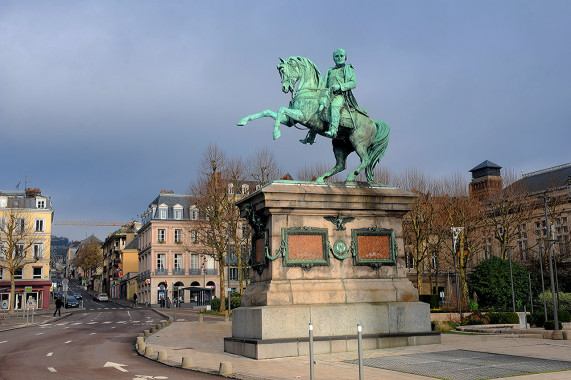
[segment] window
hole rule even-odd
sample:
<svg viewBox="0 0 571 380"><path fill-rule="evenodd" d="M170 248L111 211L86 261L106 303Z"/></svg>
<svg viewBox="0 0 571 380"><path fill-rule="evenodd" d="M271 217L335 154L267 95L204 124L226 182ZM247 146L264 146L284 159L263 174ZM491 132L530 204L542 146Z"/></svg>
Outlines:
<svg viewBox="0 0 571 380"><path fill-rule="evenodd" d="M166 269L166 261L165 254L158 254L157 257L157 269L162 270Z"/></svg>
<svg viewBox="0 0 571 380"><path fill-rule="evenodd" d="M182 243L182 230L180 229L175 229L175 243Z"/></svg>
<svg viewBox="0 0 571 380"><path fill-rule="evenodd" d="M197 244L198 242L198 234L196 230L192 230L191 232L190 230L190 240L192 244Z"/></svg>
<svg viewBox="0 0 571 380"><path fill-rule="evenodd" d="M44 251L44 247L43 244L34 244L33 249L34 247L34 257L41 259L43 258Z"/></svg>
<svg viewBox="0 0 571 380"><path fill-rule="evenodd" d="M242 194L248 194L249 192L249 185L247 184L243 184L242 187Z"/></svg>
<svg viewBox="0 0 571 380"><path fill-rule="evenodd" d="M36 207L40 209L45 209L46 205L46 203L45 199L43 199L39 198L41 199L36 199Z"/></svg>
<svg viewBox="0 0 571 380"><path fill-rule="evenodd" d="M175 254L174 257L174 268L177 269L181 269L183 268L182 261L183 259L182 254Z"/></svg>
<svg viewBox="0 0 571 380"><path fill-rule="evenodd" d="M190 219L193 220L198 220L199 216L199 210L195 207L191 208L190 209Z"/></svg>
<svg viewBox="0 0 571 380"><path fill-rule="evenodd" d="M44 220L42 219L36 219L35 223L34 224L34 231L39 232L44 232Z"/></svg>
<svg viewBox="0 0 571 380"><path fill-rule="evenodd" d="M229 195L233 195L234 193L234 186L231 182L229 185L228 183L228 193Z"/></svg>
<svg viewBox="0 0 571 380"><path fill-rule="evenodd" d="M159 218L162 219L167 219L167 213L168 209L166 208L159 208Z"/></svg>
<svg viewBox="0 0 571 380"><path fill-rule="evenodd" d="M158 229L158 242L161 243L165 243L166 237L165 229Z"/></svg>
<svg viewBox="0 0 571 380"><path fill-rule="evenodd" d="M25 248L24 244L19 243L17 244L16 245L14 255L15 257L20 256L25 256Z"/></svg>
<svg viewBox="0 0 571 380"><path fill-rule="evenodd" d="M15 270L14 275L14 279L22 279L23 275L23 268L19 268Z"/></svg>
<svg viewBox="0 0 571 380"><path fill-rule="evenodd" d="M2 268L0 268L0 279L3 279L4 277L4 269Z"/></svg>
<svg viewBox="0 0 571 380"><path fill-rule="evenodd" d="M182 218L182 209L175 209L173 210L174 214L174 219L179 220L183 219Z"/></svg>
<svg viewBox="0 0 571 380"><path fill-rule="evenodd" d="M16 232L18 233L25 232L25 219L23 218L17 218L15 222L16 222Z"/></svg>
<svg viewBox="0 0 571 380"><path fill-rule="evenodd" d="M6 243L4 242L0 242L0 258L5 258Z"/></svg>
<svg viewBox="0 0 571 380"><path fill-rule="evenodd" d="M192 254L191 257L191 269L199 269L199 255L197 254Z"/></svg>
<svg viewBox="0 0 571 380"><path fill-rule="evenodd" d="M0 208L6 208L7 206L7 197L0 197Z"/></svg>
<svg viewBox="0 0 571 380"><path fill-rule="evenodd" d="M0 218L0 230L4 231L6 227L6 218Z"/></svg>
<svg viewBox="0 0 571 380"><path fill-rule="evenodd" d="M35 279L41 279L43 276L43 267L33 267L32 278Z"/></svg>
<svg viewBox="0 0 571 380"><path fill-rule="evenodd" d="M230 270L230 277L229 277L231 281L238 281L238 268L231 267Z"/></svg>

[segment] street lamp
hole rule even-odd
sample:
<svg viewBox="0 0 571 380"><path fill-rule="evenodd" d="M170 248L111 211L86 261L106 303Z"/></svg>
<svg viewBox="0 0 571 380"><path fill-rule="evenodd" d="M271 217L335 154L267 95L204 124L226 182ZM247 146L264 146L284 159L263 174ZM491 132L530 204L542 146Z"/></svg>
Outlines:
<svg viewBox="0 0 571 380"><path fill-rule="evenodd" d="M459 282L456 261L456 243L458 238L462 231L463 231L464 227L451 227L451 229L453 237L453 259L454 263L456 288L457 306L461 319L462 317L462 313L460 303Z"/></svg>
<svg viewBox="0 0 571 380"><path fill-rule="evenodd" d="M551 200L551 197L542 195L538 196L544 200L545 217L546 239L547 248L548 252L548 256L550 275L551 287L553 307L554 317L554 330L559 330L558 316L556 299L554 278L553 271L553 267L551 254L550 235L549 221L548 217L547 204L548 200Z"/></svg>

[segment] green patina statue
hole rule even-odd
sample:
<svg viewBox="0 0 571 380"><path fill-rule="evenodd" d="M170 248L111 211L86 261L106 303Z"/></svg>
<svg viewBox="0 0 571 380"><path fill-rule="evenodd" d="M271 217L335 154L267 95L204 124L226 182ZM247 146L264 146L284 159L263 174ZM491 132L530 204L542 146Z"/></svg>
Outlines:
<svg viewBox="0 0 571 380"><path fill-rule="evenodd" d="M333 149L336 160L336 166L315 180L321 183L327 178L346 169L346 157L354 151L360 156L361 164L347 176L346 182L353 182L358 174L364 169L368 183L373 181L373 169L387 149L390 129L386 122L371 119L364 110L359 107L351 91L356 85L354 68L346 62L346 52L342 49L337 49L333 55L335 66L329 69L324 80L318 68L309 59L302 57L291 57L285 60L281 59L277 67L280 74L283 92L293 94L289 107L282 107L276 112L269 110L247 116L239 121L238 125L243 126L249 121L264 117L270 117L275 119L273 135L274 140L280 137L281 133L279 129L280 123L290 127L298 123L310 129L306 138L300 141L305 144L313 144L317 134L332 138Z"/></svg>

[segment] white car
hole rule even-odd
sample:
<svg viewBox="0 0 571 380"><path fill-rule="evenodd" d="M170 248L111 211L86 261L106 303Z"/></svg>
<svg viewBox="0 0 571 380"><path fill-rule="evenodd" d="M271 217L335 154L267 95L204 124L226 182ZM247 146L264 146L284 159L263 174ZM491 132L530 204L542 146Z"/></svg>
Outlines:
<svg viewBox="0 0 571 380"><path fill-rule="evenodd" d="M106 302L108 301L108 297L106 293L99 293L97 297L97 301L102 302Z"/></svg>

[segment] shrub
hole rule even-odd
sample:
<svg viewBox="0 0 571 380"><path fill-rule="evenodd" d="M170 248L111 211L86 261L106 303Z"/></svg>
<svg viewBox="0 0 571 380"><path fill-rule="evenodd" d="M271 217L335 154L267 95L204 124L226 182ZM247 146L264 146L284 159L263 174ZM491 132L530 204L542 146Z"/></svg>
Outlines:
<svg viewBox="0 0 571 380"><path fill-rule="evenodd" d="M548 320L550 321L546 321L544 325L545 330L554 330L555 324L553 320ZM559 324L558 322L559 328L557 329L561 330L562 329L562 325L560 321Z"/></svg>
<svg viewBox="0 0 571 380"><path fill-rule="evenodd" d="M428 295L419 295L419 301L424 302L430 304L430 309L435 309L439 308L439 296L436 294L432 294Z"/></svg>
<svg viewBox="0 0 571 380"><path fill-rule="evenodd" d="M570 311L562 310L558 310L558 321L561 322L571 322L571 313L568 312Z"/></svg>
<svg viewBox="0 0 571 380"><path fill-rule="evenodd" d="M450 331L456 328L457 326L457 324L453 322L436 322L435 328L435 331L446 332Z"/></svg>
<svg viewBox="0 0 571 380"><path fill-rule="evenodd" d="M489 322L489 318L485 315L478 311L474 311L473 313L466 318L466 324L469 325L479 325L488 324Z"/></svg>
<svg viewBox="0 0 571 380"><path fill-rule="evenodd" d="M238 293L232 293L231 297L231 302L232 310L241 306L241 295ZM228 309L228 298L226 298L225 301L226 309Z"/></svg>
<svg viewBox="0 0 571 380"><path fill-rule="evenodd" d="M545 322L545 313L542 311L535 311L529 315L528 318L530 325L534 325L537 327L543 327Z"/></svg>
<svg viewBox="0 0 571 380"><path fill-rule="evenodd" d="M559 292L559 310L571 310L571 293L567 293ZM548 315L553 313L553 309L552 294L549 290L545 292L546 304ZM540 293L538 299L539 297L539 302L536 302L543 307L543 295L544 294Z"/></svg>
<svg viewBox="0 0 571 380"><path fill-rule="evenodd" d="M489 323L492 324L518 324L519 322L519 317L517 313L511 312L491 312L486 314L486 315L489 319Z"/></svg>
<svg viewBox="0 0 571 380"><path fill-rule="evenodd" d="M220 309L221 302L219 298L213 298L211 301L211 310L215 311L219 311Z"/></svg>

